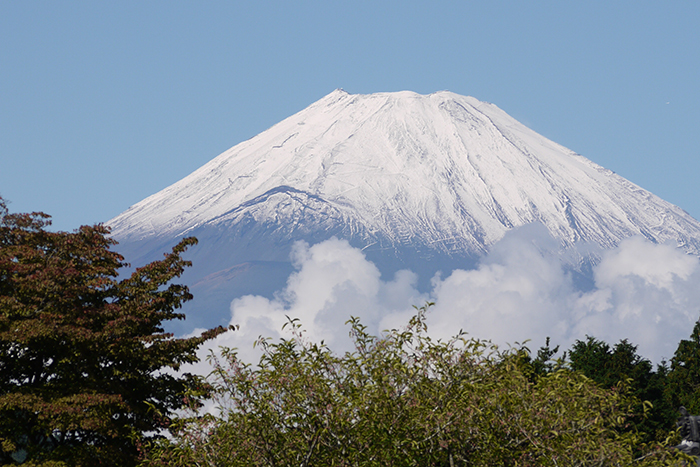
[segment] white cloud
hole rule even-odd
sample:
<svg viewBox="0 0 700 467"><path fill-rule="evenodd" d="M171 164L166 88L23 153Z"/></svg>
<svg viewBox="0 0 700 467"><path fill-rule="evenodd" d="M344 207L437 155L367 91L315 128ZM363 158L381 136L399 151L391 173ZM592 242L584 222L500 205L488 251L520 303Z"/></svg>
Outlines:
<svg viewBox="0 0 700 467"><path fill-rule="evenodd" d="M600 286L609 286L618 282L621 277L638 277L656 288L671 289L677 284L677 279L686 280L697 268L698 258L687 255L669 244L654 244L641 237L633 237L621 243L619 247L606 253L595 272L596 283Z"/></svg>
<svg viewBox="0 0 700 467"><path fill-rule="evenodd" d="M367 260L361 251L350 246L346 241L333 239L311 246L299 242L291 253L296 272L289 277L286 288L273 299L254 296L241 297L231 302L232 324L240 325L240 330L220 336L207 347L223 345L238 348L241 356L250 361L256 361L260 351L252 349L252 343L258 336L279 337L287 316L300 319L308 339L323 340L340 352L351 349L346 321L352 316L360 317L371 333L403 326L414 312L413 305L421 306L428 300L436 302L428 317L429 333L436 337L450 337L462 329L474 338L489 339L501 345L530 340L529 346L534 352L548 337L565 350L577 339L590 335L613 344L624 338L639 346L638 353L655 362L672 357L678 342L688 337L700 313L700 260L668 245L653 244L642 238L628 238L616 248L602 253L601 261L594 267L594 287L586 292L578 290L562 259L568 253L562 252L543 226L534 224L508 233L473 270L454 270L444 278L435 276L429 295L418 293L416 274L406 270L397 272L391 281L383 281L376 266Z"/></svg>
<svg viewBox="0 0 700 467"><path fill-rule="evenodd" d="M481 339L489 339L499 344L521 342L531 338L536 346L544 343L544 339L548 334L557 343L557 337L566 334L567 328L564 307L576 294L571 277L564 270L561 262L556 254L556 245L543 228L529 226L528 228L512 231L500 241L475 270L456 270L443 280L435 281L432 296L436 305L428 321L431 331L441 337L448 337L461 328L471 336Z"/></svg>
<svg viewBox="0 0 700 467"><path fill-rule="evenodd" d="M699 260L667 244L657 245L636 237L625 240L616 248L605 253L600 263L594 270L596 288L576 301L575 314L577 318L572 327L572 333L578 335L586 333L611 342L624 338L639 346L639 353L658 362L662 358L671 359L680 339L688 338L695 322L700 316L700 275Z"/></svg>

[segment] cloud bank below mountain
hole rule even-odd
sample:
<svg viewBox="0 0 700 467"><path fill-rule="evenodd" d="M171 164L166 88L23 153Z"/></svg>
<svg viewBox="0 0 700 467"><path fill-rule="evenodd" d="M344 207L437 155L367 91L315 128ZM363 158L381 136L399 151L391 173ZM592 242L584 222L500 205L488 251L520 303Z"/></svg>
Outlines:
<svg viewBox="0 0 700 467"><path fill-rule="evenodd" d="M260 336L278 338L286 334L281 329L288 318L298 318L309 339L324 342L337 351L352 350L346 320L357 315L375 336L385 329L402 327L415 312L413 305L420 306L429 301L435 302L428 315L429 334L435 338L449 338L462 329L471 337L490 340L501 346L525 342L533 352L550 336L552 344L565 349L577 340L589 335L613 344L624 338L638 346L638 354L655 362L671 359L679 341L688 337L700 312L700 260L668 244L654 244L641 237L633 237L621 242L617 248L601 252L601 260L593 269L594 287L585 291L576 288L572 274L567 270L557 243L542 225L534 224L510 231L472 270L456 270L433 277L431 293L421 293L416 289L417 273L409 270L398 271L390 281L382 278L377 267L348 242L334 238L314 245L298 242L291 255L296 270L273 299L250 295L235 299L231 304L231 323L240 327L238 331L226 333L210 343L202 353L219 346L236 347L244 359L255 362L259 353L251 344Z"/></svg>

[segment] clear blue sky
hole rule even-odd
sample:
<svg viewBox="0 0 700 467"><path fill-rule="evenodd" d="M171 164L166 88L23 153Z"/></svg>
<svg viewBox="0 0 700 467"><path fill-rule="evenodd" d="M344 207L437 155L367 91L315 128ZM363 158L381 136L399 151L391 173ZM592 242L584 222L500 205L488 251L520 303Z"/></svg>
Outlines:
<svg viewBox="0 0 700 467"><path fill-rule="evenodd" d="M700 2L602 1L343 1L118 1L0 1L0 195L10 201L11 211L42 210L52 215L57 229L71 230L83 224L107 221L133 204L180 179L226 149L253 136L339 87L354 93L409 90L425 94L444 89L492 102L536 131L610 169L700 218Z"/></svg>

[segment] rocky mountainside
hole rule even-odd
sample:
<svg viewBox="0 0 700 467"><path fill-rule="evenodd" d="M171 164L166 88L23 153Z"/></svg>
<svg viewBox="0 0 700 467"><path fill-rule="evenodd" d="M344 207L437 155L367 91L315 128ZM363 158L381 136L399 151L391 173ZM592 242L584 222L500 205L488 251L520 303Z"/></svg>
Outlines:
<svg viewBox="0 0 700 467"><path fill-rule="evenodd" d="M425 272L427 278L437 270L468 266L510 229L540 221L565 250L583 242L609 249L630 236L641 235L654 242L671 241L691 254L700 253L700 223L681 210L610 171L528 129L494 105L445 91L426 95L407 92L354 95L338 90L249 140L236 145L185 178L137 204L108 222L126 257L136 265L157 258L181 237L195 235L201 242L191 253L195 265L185 278L192 288L207 316L227 317L227 302L244 293L270 294L279 288L292 270L289 260L290 246L299 239L314 243L334 236L349 240L388 274L402 267Z"/></svg>

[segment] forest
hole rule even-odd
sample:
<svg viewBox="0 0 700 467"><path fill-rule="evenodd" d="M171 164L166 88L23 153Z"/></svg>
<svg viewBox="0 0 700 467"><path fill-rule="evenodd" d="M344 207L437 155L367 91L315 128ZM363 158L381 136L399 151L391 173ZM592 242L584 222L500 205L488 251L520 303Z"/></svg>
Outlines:
<svg viewBox="0 0 700 467"><path fill-rule="evenodd" d="M257 364L241 361L235 349L223 349L209 358L214 372L207 377L181 372L183 365L196 361L196 350L206 341L228 330L219 326L195 337L179 338L164 331L164 322L186 318L178 309L193 297L186 286L174 283L190 264L181 255L198 241L184 238L170 253L122 278L118 272L126 265L104 225L84 226L72 232L50 232L50 217L42 213L10 213L0 197L0 465L55 466L251 466L546 466L681 465L691 459L672 446L680 444L679 411L684 406L690 414L700 414L700 325L696 325L678 345L672 360L655 365L637 353L634 342L607 343L585 335L567 350L556 347L556 335L535 350L530 343L506 349L458 333L449 340L432 340L425 320L432 304L420 305L407 325L372 336L360 320L348 315L347 327L355 345L353 351L338 355L322 343L305 340L303 323L290 317L286 325L291 337L275 340L261 337L256 343L263 351Z"/></svg>

